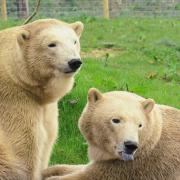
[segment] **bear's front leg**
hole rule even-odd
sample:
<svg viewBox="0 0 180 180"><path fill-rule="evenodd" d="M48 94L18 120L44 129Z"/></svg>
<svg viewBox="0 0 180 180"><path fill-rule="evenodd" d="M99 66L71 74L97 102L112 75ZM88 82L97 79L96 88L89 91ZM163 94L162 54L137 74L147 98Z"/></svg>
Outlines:
<svg viewBox="0 0 180 180"><path fill-rule="evenodd" d="M57 166L53 166L46 169L42 171L42 175L43 179L45 179L52 176L63 176L68 174L73 173L77 171L83 171L83 169L87 166L85 165L55 165Z"/></svg>
<svg viewBox="0 0 180 180"><path fill-rule="evenodd" d="M47 137L47 139L45 143L44 144L43 155L41 161L41 170L48 168L48 165L50 157L52 150L52 148L55 143L55 141L58 135L58 111L57 102L49 104L44 107L44 116L43 123L44 127Z"/></svg>
<svg viewBox="0 0 180 180"><path fill-rule="evenodd" d="M78 171L71 174L69 174L62 176L54 176L47 178L44 179L47 180L91 180L85 172L86 171Z"/></svg>

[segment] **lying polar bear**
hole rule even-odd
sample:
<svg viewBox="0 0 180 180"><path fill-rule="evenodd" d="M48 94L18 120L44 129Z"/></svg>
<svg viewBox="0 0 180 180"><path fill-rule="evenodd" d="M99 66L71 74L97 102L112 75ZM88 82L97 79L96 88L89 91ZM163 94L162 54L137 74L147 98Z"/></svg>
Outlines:
<svg viewBox="0 0 180 180"><path fill-rule="evenodd" d="M88 150L89 156L91 162L86 165L63 165L51 167L43 172L44 178L48 180L179 180L180 164L180 110L166 106L158 105L151 99L144 99L144 98L132 93L119 91L110 92L102 94L96 89L90 89L88 95L88 102L83 112L79 121L79 125L81 132L87 141L89 146Z"/></svg>

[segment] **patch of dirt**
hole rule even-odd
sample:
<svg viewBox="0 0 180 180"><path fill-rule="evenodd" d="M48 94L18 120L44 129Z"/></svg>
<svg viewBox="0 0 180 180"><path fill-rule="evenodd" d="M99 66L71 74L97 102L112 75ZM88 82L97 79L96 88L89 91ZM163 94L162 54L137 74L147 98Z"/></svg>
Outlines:
<svg viewBox="0 0 180 180"><path fill-rule="evenodd" d="M110 57L114 57L121 53L122 49L118 48L102 48L100 49L94 49L88 52L81 52L81 57L84 58L90 57L99 58L106 57L106 56Z"/></svg>

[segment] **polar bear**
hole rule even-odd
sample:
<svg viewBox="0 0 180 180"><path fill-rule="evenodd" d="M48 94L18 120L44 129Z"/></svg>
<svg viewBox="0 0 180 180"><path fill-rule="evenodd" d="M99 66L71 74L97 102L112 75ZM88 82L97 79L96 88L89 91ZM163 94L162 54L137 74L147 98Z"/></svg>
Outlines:
<svg viewBox="0 0 180 180"><path fill-rule="evenodd" d="M50 167L43 172L44 179L49 180L133 180L179 180L180 166L180 110L168 106L158 105L151 99L147 99L129 92L115 91L102 94L99 90L92 88L88 94L88 102L80 118L79 127L88 144L88 150L90 161L90 163L86 165L62 165Z"/></svg>
<svg viewBox="0 0 180 180"><path fill-rule="evenodd" d="M70 91L73 85L74 80L74 76L79 69L82 63L80 56L80 44L79 40L83 29L83 24L79 22L69 24L55 19L41 19L26 25L15 27L0 31L0 118L0 179L15 180L41 180L41 170L47 167L51 152L52 147L56 139L58 127L58 120L57 101Z"/></svg>

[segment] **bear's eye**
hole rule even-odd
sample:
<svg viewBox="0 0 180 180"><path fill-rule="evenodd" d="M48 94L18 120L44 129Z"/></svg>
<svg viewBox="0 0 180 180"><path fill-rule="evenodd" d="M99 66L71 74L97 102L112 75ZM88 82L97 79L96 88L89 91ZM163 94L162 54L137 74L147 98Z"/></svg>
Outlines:
<svg viewBox="0 0 180 180"><path fill-rule="evenodd" d="M122 121L119 119L112 119L112 122L116 124L120 123Z"/></svg>
<svg viewBox="0 0 180 180"><path fill-rule="evenodd" d="M48 44L48 47L53 48L51 47L56 47L56 44L55 43L52 43Z"/></svg>
<svg viewBox="0 0 180 180"><path fill-rule="evenodd" d="M142 126L142 124L139 124L139 128L143 127Z"/></svg>
<svg viewBox="0 0 180 180"><path fill-rule="evenodd" d="M74 42L74 45L78 44L77 43L76 39Z"/></svg>

